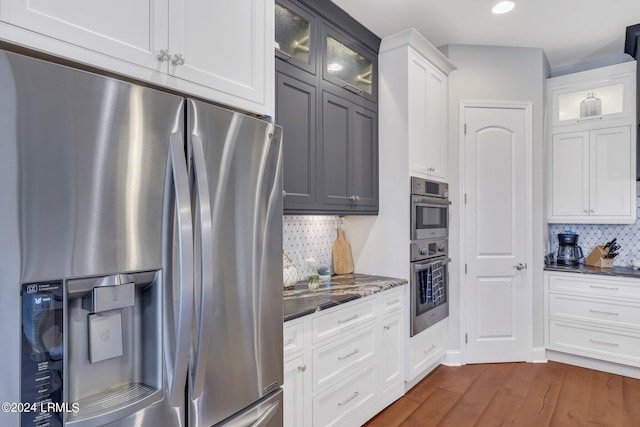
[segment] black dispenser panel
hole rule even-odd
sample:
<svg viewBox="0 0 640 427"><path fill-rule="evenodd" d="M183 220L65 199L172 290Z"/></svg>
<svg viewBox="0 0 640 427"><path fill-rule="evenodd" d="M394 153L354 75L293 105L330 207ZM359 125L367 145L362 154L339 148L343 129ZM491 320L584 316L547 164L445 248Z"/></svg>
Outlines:
<svg viewBox="0 0 640 427"><path fill-rule="evenodd" d="M21 289L22 301L22 337L21 356L22 360L21 381L21 427L62 426L65 409L63 403L63 281L52 281L47 282L24 284Z"/></svg>

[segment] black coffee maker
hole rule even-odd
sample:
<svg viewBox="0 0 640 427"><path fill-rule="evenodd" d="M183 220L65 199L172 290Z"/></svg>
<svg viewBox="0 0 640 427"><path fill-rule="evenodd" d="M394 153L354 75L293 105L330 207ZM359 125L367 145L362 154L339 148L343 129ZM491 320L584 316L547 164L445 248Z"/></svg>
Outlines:
<svg viewBox="0 0 640 427"><path fill-rule="evenodd" d="M557 264L562 265L576 266L579 264L579 260L584 257L582 249L578 244L579 235L572 232L558 233L559 248L557 256Z"/></svg>

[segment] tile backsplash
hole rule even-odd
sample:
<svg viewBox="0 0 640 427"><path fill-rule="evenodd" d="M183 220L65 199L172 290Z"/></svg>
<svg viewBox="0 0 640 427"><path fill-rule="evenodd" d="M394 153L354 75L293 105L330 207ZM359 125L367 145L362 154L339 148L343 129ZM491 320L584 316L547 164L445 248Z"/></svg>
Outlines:
<svg viewBox="0 0 640 427"><path fill-rule="evenodd" d="M557 254L558 246L557 234L567 230L571 230L579 234L578 244L583 248L585 259L597 244L604 244L616 237L620 247L619 254L614 260L614 265L619 266L628 266L628 260L635 257L640 254L640 221L638 221L634 224L626 224L622 225L612 224L549 224L549 234L551 250L555 254ZM640 208L638 208L637 217L640 219Z"/></svg>
<svg viewBox="0 0 640 427"><path fill-rule="evenodd" d="M306 259L310 258L314 258L318 261L319 265L326 265L330 267L332 260L331 255L333 242L337 239L337 227L343 227L343 219L338 216L291 216L285 215L283 218L283 244L285 251L289 258L296 268L298 276L301 280L306 278L314 270L307 265Z"/></svg>

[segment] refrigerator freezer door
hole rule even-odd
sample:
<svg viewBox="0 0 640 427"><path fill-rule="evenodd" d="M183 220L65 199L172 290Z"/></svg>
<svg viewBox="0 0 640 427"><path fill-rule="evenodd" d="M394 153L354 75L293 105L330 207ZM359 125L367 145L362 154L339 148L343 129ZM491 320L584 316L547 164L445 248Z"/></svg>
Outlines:
<svg viewBox="0 0 640 427"><path fill-rule="evenodd" d="M218 427L281 427L283 424L283 391L280 389L272 395L257 403L231 418L221 423Z"/></svg>
<svg viewBox="0 0 640 427"><path fill-rule="evenodd" d="M183 133L184 119L184 98L13 53L0 51L0 219L0 234L4 243L0 260L0 322L7 345L0 354L0 401L20 402L21 355L21 302L20 291L22 284L46 281L62 281L131 272L163 270L162 247L165 226L163 216L166 195L170 134ZM163 399L147 409L118 422L120 426L150 424L167 426L182 423L179 410ZM18 414L0 413L0 425L18 425ZM165 383L158 386L167 395L167 373L159 367L153 374ZM65 384L74 381L73 366L65 366ZM133 346L123 339L123 358L128 357L127 346ZM97 366L111 363L117 358L110 358L93 364ZM85 342L82 356L88 360L89 350ZM157 311L156 324L162 323L162 313ZM84 314L79 298L75 308ZM134 345L145 346L144 340Z"/></svg>
<svg viewBox="0 0 640 427"><path fill-rule="evenodd" d="M203 259L201 264L208 264L212 272L209 277L202 277L204 292L196 289L197 313L190 381L191 387L190 423L194 425L215 425L259 401L282 385L283 375L282 342L282 198L281 175L281 129L266 122L190 99L187 110L189 130L192 142L202 142L211 203L210 214L214 249L210 259ZM205 350L199 343L208 343Z"/></svg>

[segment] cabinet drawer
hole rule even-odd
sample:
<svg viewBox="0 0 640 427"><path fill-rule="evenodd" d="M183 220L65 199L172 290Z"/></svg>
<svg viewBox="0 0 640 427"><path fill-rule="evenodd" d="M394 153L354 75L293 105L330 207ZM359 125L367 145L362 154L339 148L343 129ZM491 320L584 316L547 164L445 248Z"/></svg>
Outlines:
<svg viewBox="0 0 640 427"><path fill-rule="evenodd" d="M283 338L284 344L284 357L286 358L301 351L302 351L304 343L304 322L300 321L295 323L288 322L284 324Z"/></svg>
<svg viewBox="0 0 640 427"><path fill-rule="evenodd" d="M394 312L402 309L404 304L404 299L403 286L393 290L387 291L382 293L382 315Z"/></svg>
<svg viewBox="0 0 640 427"><path fill-rule="evenodd" d="M570 320L583 320L598 323L604 326L633 327L634 328L640 327L640 305L638 304L614 301L602 300L592 298L550 293L549 296L549 317L564 318Z"/></svg>
<svg viewBox="0 0 640 427"><path fill-rule="evenodd" d="M373 364L361 372L355 375L342 384L321 394L313 399L313 427L326 427L344 425L340 422L346 417L365 405L371 405L375 397L376 381L376 371L375 366Z"/></svg>
<svg viewBox="0 0 640 427"><path fill-rule="evenodd" d="M312 359L313 371L313 389L316 391L325 386L346 376L374 358L374 331L372 327L359 333L346 337L342 340L325 346L314 351Z"/></svg>
<svg viewBox="0 0 640 427"><path fill-rule="evenodd" d="M578 292L583 295L595 295L609 297L636 298L640 299L640 283L630 279L626 280L618 278L601 278L586 274L568 274L564 275L554 274L549 274L549 291Z"/></svg>
<svg viewBox="0 0 640 427"><path fill-rule="evenodd" d="M445 330L444 323L443 322L422 333L426 335L420 338L420 334L412 338L410 345L410 350L407 382L411 380L421 373L431 365L439 360L444 352Z"/></svg>
<svg viewBox="0 0 640 427"><path fill-rule="evenodd" d="M343 333L351 330L370 321L374 318L374 306L375 298L366 298L363 302L351 305L351 302L347 307L313 318L312 323L313 343L317 343L325 339L334 338Z"/></svg>
<svg viewBox="0 0 640 427"><path fill-rule="evenodd" d="M640 366L640 334L628 333L602 328L583 326L577 323L549 320L549 348L614 362Z"/></svg>

